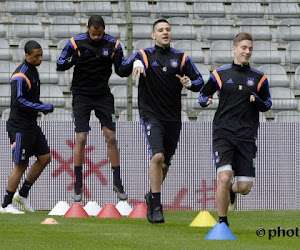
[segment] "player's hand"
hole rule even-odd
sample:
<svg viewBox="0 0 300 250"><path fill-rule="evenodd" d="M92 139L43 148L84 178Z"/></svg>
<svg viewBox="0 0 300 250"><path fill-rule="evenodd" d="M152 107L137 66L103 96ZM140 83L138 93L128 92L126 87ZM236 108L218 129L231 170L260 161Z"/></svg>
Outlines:
<svg viewBox="0 0 300 250"><path fill-rule="evenodd" d="M208 101L207 99L206 105L209 105L213 103L213 102L212 98L208 98Z"/></svg>
<svg viewBox="0 0 300 250"><path fill-rule="evenodd" d="M139 82L139 80L142 73L144 77L146 77L146 73L145 72L144 67L137 67L133 69L132 74L134 80L135 78L135 85L138 86Z"/></svg>
<svg viewBox="0 0 300 250"><path fill-rule="evenodd" d="M250 95L250 102L255 102L255 96L254 95Z"/></svg>
<svg viewBox="0 0 300 250"><path fill-rule="evenodd" d="M133 68L132 74L133 78L137 79L135 78L138 78L139 79L141 74L143 74L144 77L146 77L146 73L144 67L135 67L137 68Z"/></svg>
<svg viewBox="0 0 300 250"><path fill-rule="evenodd" d="M133 64L132 76L135 80L136 84L137 87L138 85L141 74L143 74L144 77L146 77L146 74L144 66L142 62L140 61L142 60L136 60Z"/></svg>
<svg viewBox="0 0 300 250"><path fill-rule="evenodd" d="M42 111L43 114L46 115L53 112L54 110L54 106L50 104L51 106L51 110L47 111Z"/></svg>
<svg viewBox="0 0 300 250"><path fill-rule="evenodd" d="M189 77L184 75L182 78L180 75L176 74L175 76L178 78L183 86L189 89L191 86L192 85Z"/></svg>

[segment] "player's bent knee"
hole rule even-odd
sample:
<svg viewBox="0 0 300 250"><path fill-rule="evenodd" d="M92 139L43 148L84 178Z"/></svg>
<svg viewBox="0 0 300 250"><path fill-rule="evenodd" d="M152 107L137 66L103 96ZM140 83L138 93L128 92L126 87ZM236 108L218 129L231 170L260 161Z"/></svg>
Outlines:
<svg viewBox="0 0 300 250"><path fill-rule="evenodd" d="M157 164L162 164L164 161L164 154L162 153L156 153L156 154L152 156L151 161L156 163Z"/></svg>
<svg viewBox="0 0 300 250"><path fill-rule="evenodd" d="M224 171L226 170L223 171L218 173L218 182L221 184L225 185L229 185L231 183L232 177L232 171L228 170Z"/></svg>
<svg viewBox="0 0 300 250"><path fill-rule="evenodd" d="M51 162L52 158L50 154L45 154L47 155L42 155L37 157L37 161L38 161L40 165L45 167Z"/></svg>
<svg viewBox="0 0 300 250"><path fill-rule="evenodd" d="M248 195L246 194L250 193L252 186L253 183L251 182L244 183L240 182L238 182L237 186L239 193L243 195Z"/></svg>
<svg viewBox="0 0 300 250"><path fill-rule="evenodd" d="M110 130L102 130L104 131L105 139L106 143L109 144L116 144L116 139L115 132Z"/></svg>
<svg viewBox="0 0 300 250"><path fill-rule="evenodd" d="M237 176L236 179L237 183L237 187L240 194L245 195L246 195L250 192L253 185L254 177L242 176Z"/></svg>
<svg viewBox="0 0 300 250"><path fill-rule="evenodd" d="M246 186L239 189L239 193L243 195L246 195L250 193L252 185L250 186Z"/></svg>
<svg viewBox="0 0 300 250"><path fill-rule="evenodd" d="M109 135L111 136L106 136L105 139L107 144L116 144L116 140L115 135Z"/></svg>

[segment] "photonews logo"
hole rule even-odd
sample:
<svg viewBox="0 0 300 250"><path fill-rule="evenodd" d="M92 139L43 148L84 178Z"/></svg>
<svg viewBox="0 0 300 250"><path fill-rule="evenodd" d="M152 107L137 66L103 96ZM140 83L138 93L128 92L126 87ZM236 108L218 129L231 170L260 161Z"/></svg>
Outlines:
<svg viewBox="0 0 300 250"><path fill-rule="evenodd" d="M267 229L267 230L263 228L258 228L256 231L256 235L259 237L263 237L267 234L268 235L268 239L270 240L275 237L290 237L288 238L295 237L299 237L299 229L297 225L295 228L289 228L286 230L278 226L277 229L273 228Z"/></svg>

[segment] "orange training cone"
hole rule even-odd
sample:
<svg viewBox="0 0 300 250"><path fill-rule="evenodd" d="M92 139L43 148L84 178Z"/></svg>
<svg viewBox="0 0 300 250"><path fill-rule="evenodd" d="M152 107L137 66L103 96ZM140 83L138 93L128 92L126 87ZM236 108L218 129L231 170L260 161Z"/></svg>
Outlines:
<svg viewBox="0 0 300 250"><path fill-rule="evenodd" d="M63 217L67 217L80 218L85 218L90 216L87 213L82 207L79 203L74 203L65 214Z"/></svg>
<svg viewBox="0 0 300 250"><path fill-rule="evenodd" d="M140 203L136 205L136 206L127 217L128 218L147 218L147 207L144 203Z"/></svg>
<svg viewBox="0 0 300 250"><path fill-rule="evenodd" d="M114 205L110 203L106 204L105 205L102 209L98 214L96 217L101 218L123 218L123 217Z"/></svg>
<svg viewBox="0 0 300 250"><path fill-rule="evenodd" d="M59 224L55 219L51 218L47 218L42 222L40 223L42 224L46 224L51 225L49 224L54 225Z"/></svg>

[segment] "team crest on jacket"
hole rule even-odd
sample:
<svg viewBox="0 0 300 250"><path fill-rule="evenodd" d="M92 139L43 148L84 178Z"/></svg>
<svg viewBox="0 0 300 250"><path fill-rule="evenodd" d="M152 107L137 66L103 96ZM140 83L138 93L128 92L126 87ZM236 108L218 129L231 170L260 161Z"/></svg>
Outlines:
<svg viewBox="0 0 300 250"><path fill-rule="evenodd" d="M254 86L255 80L254 82L254 78L248 78L247 81L247 85L251 87Z"/></svg>
<svg viewBox="0 0 300 250"><path fill-rule="evenodd" d="M178 60L176 59L170 59L170 64L172 68L177 68L179 64L178 65Z"/></svg>
<svg viewBox="0 0 300 250"><path fill-rule="evenodd" d="M103 56L108 56L109 54L109 49L107 48L103 48L103 51L102 52Z"/></svg>

